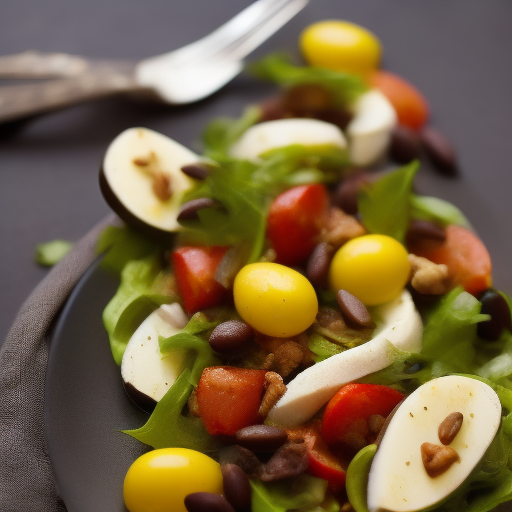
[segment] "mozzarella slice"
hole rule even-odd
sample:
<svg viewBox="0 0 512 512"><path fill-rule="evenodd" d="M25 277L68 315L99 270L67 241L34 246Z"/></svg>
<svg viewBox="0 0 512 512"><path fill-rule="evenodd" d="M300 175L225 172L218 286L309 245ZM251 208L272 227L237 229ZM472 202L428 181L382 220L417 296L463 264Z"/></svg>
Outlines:
<svg viewBox="0 0 512 512"><path fill-rule="evenodd" d="M346 149L346 140L341 130L333 124L314 119L292 118L264 122L255 125L246 130L239 140L231 147L230 153L234 158L251 160L255 160L262 154L273 149L292 145L317 146L334 146L342 149Z"/></svg>
<svg viewBox="0 0 512 512"><path fill-rule="evenodd" d="M180 230L177 218L184 192L194 187L194 181L181 171L182 166L199 162L201 160L199 156L172 139L154 131L144 128L131 128L118 135L108 148L104 159L100 179L101 188L105 198L109 204L123 220L131 224L147 226L168 232ZM155 179L166 180L170 186L170 198L159 197L155 190Z"/></svg>
<svg viewBox="0 0 512 512"><path fill-rule="evenodd" d="M173 351L167 357L163 358L160 352L158 340L159 336L168 337L178 333L188 323L188 318L178 303L161 305L145 319L132 336L124 353L121 365L121 373L124 384L131 386L144 395L157 402L161 399L184 369L186 350Z"/></svg>
<svg viewBox="0 0 512 512"><path fill-rule="evenodd" d="M287 427L297 426L308 419L333 396L343 385L385 368L394 361L389 343L404 351L417 352L421 349L423 327L421 318L408 291L404 290L398 298L374 309L374 317L383 319L372 340L364 344L335 355L304 370L287 385L287 391L270 412L267 418L268 422Z"/></svg>
<svg viewBox="0 0 512 512"><path fill-rule="evenodd" d="M367 500L369 512L381 511L406 512L419 511L441 502L460 486L479 462L497 433L501 418L501 406L498 396L488 385L475 379L461 376L446 376L428 382L420 387L405 400L392 417L373 460L369 475ZM449 446L457 451L461 461L453 463L443 474L433 478L428 475L423 465L420 447L425 442L441 445L438 435L439 424L452 412L463 413L462 427Z"/></svg>
<svg viewBox="0 0 512 512"><path fill-rule="evenodd" d="M377 163L384 155L390 143L392 131L397 123L397 116L395 110L387 98L379 90L371 90L360 96L352 108L354 116L346 129L349 146L349 154L352 164L360 166L368 166Z"/></svg>

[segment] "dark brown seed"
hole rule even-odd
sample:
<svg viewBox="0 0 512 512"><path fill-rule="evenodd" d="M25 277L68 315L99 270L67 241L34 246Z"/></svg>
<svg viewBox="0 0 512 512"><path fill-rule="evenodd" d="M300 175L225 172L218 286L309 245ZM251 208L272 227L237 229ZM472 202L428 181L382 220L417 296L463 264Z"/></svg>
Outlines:
<svg viewBox="0 0 512 512"><path fill-rule="evenodd" d="M259 478L263 468L261 461L256 456L256 455L249 450L239 445L230 445L219 449L219 462L222 466L226 464L234 464L238 466L250 477Z"/></svg>
<svg viewBox="0 0 512 512"><path fill-rule="evenodd" d="M191 164L181 167L181 171L188 176L194 179L199 180L205 180L208 176L210 171L210 167L206 164L202 163L197 163L195 164Z"/></svg>
<svg viewBox="0 0 512 512"><path fill-rule="evenodd" d="M330 265L334 251L334 249L329 243L319 243L314 249L308 260L307 265L306 274L311 283L317 288L323 289L328 287L328 274Z"/></svg>
<svg viewBox="0 0 512 512"><path fill-rule="evenodd" d="M209 343L212 349L219 353L227 353L235 351L243 347L251 338L253 334L252 328L244 322L234 320L230 320L222 323L215 327L210 336Z"/></svg>
<svg viewBox="0 0 512 512"><path fill-rule="evenodd" d="M346 323L355 328L366 327L371 327L374 325L370 315L367 309L361 301L347 291L345 290L340 290L337 295L337 301L344 319L345 319Z"/></svg>
<svg viewBox="0 0 512 512"><path fill-rule="evenodd" d="M478 298L482 304L481 311L482 314L488 314L491 316L490 320L477 323L477 333L480 338L490 341L494 341L499 338L503 330L511 328L511 314L509 306L505 298L500 293L493 289L488 289Z"/></svg>
<svg viewBox="0 0 512 512"><path fill-rule="evenodd" d="M248 477L245 473L239 466L232 464L224 464L221 468L223 479L223 485L224 495L227 500L237 512L249 512L251 508L251 489Z"/></svg>
<svg viewBox="0 0 512 512"><path fill-rule="evenodd" d="M188 512L236 512L235 510L225 497L217 494L205 492L198 492L187 495L183 501Z"/></svg>
<svg viewBox="0 0 512 512"><path fill-rule="evenodd" d="M459 412L455 412L450 414L443 420L439 426L438 431L438 435L440 440L443 445L449 445L454 439L460 430L463 422L463 414Z"/></svg>
<svg viewBox="0 0 512 512"><path fill-rule="evenodd" d="M264 466L260 479L267 482L270 481L280 480L302 474L308 469L308 462L307 449L305 445L301 443L288 443L277 450L277 451Z"/></svg>
<svg viewBox="0 0 512 512"><path fill-rule="evenodd" d="M420 133L420 140L427 156L437 169L444 174L451 176L457 175L458 170L455 152L452 146L445 136L440 132L438 130L431 127L427 127Z"/></svg>
<svg viewBox="0 0 512 512"><path fill-rule="evenodd" d="M430 477L434 478L442 474L448 470L452 464L460 460L458 453L453 448L446 446L441 446L430 443L423 443L421 446L421 454L424 467Z"/></svg>
<svg viewBox="0 0 512 512"><path fill-rule="evenodd" d="M366 184L370 183L367 173L360 173L345 179L345 180L340 183L334 194L333 199L334 205L342 209L346 214L355 215L358 211L357 199L360 189Z"/></svg>
<svg viewBox="0 0 512 512"><path fill-rule="evenodd" d="M240 429L236 434L237 443L242 446L254 452L265 452L270 453L275 451L285 443L287 439L287 435L285 430L277 427L262 425L254 425Z"/></svg>
<svg viewBox="0 0 512 512"><path fill-rule="evenodd" d="M199 198L187 202L182 205L178 214L177 219L180 222L185 221L198 220L198 211L203 209L208 208L219 206L218 202L210 198Z"/></svg>
<svg viewBox="0 0 512 512"><path fill-rule="evenodd" d="M408 127L401 125L397 125L393 131L390 146L390 156L396 163L405 164L411 162L411 161L420 157L420 145L417 133Z"/></svg>
<svg viewBox="0 0 512 512"><path fill-rule="evenodd" d="M445 241L446 237L446 233L443 228L431 222L420 220L412 220L409 225L406 235L406 242L408 245L412 245L426 239L431 240L435 240L441 242Z"/></svg>

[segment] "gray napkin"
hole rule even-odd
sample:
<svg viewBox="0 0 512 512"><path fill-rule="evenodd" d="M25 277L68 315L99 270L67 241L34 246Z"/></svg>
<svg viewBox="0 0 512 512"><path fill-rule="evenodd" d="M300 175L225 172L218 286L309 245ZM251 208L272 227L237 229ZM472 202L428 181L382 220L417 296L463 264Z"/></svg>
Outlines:
<svg viewBox="0 0 512 512"><path fill-rule="evenodd" d="M98 236L107 225L113 223L115 217L109 217L101 222L79 241L65 258L55 266L33 292L23 305L0 351L0 512L64 512L65 508L57 493L52 469L46 447L44 432L44 405L46 368L48 359L50 335L54 320L77 282L96 257L95 247Z"/></svg>

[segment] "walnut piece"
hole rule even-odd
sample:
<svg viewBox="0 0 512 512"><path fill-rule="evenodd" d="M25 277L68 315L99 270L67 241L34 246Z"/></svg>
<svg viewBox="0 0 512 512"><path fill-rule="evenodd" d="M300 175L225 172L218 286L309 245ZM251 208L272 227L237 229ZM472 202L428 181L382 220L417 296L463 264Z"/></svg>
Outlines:
<svg viewBox="0 0 512 512"><path fill-rule="evenodd" d="M272 364L272 369L282 377L286 377L300 365L304 358L304 351L301 345L291 340L284 343L277 348L274 353L274 360Z"/></svg>
<svg viewBox="0 0 512 512"><path fill-rule="evenodd" d="M431 295L438 295L446 293L450 288L448 271L448 267L443 264L436 264L425 258L417 256L413 254L409 254L409 262L411 266L411 284L414 289L420 293Z"/></svg>
<svg viewBox="0 0 512 512"><path fill-rule="evenodd" d="M326 242L337 248L341 247L346 242L354 238L364 235L366 231L364 227L354 216L347 214L339 208L335 207L331 207L329 211L326 227L322 232L320 236L322 242Z"/></svg>
<svg viewBox="0 0 512 512"><path fill-rule="evenodd" d="M448 446L441 446L426 442L421 445L421 453L423 464L428 475L432 478L434 478L444 473L450 468L452 464L460 460L458 453L452 448Z"/></svg>
<svg viewBox="0 0 512 512"><path fill-rule="evenodd" d="M273 407L284 394L287 388L286 387L281 376L274 372L270 371L265 373L265 380L264 384L265 392L258 412L261 417L265 418Z"/></svg>

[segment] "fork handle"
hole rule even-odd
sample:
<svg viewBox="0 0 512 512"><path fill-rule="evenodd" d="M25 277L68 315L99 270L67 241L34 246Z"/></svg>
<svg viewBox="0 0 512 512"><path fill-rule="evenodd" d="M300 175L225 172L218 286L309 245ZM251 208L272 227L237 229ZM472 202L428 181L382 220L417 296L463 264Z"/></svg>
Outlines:
<svg viewBox="0 0 512 512"><path fill-rule="evenodd" d="M26 117L78 103L116 94L141 90L134 77L135 64L129 63L109 63L107 64L91 65L85 72L75 77L58 79L44 82L0 87L0 123Z"/></svg>

